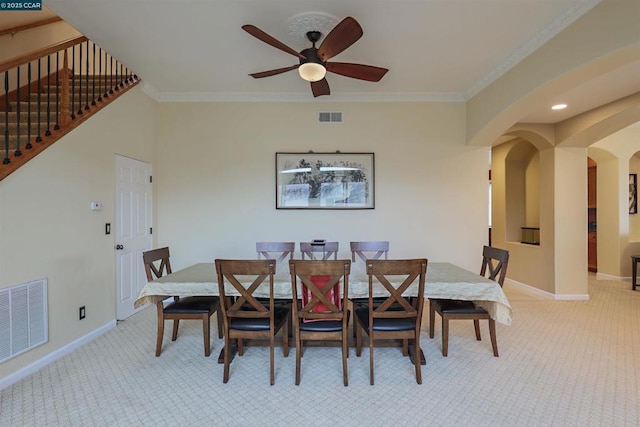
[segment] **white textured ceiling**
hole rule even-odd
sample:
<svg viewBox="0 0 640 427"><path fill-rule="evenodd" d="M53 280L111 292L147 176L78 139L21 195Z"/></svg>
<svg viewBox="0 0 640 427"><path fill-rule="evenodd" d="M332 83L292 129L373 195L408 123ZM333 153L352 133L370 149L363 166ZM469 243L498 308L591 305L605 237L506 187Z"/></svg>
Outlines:
<svg viewBox="0 0 640 427"><path fill-rule="evenodd" d="M564 28L589 11L600 0L239 0L47 0L46 6L135 71L144 81L146 90L160 100L205 101L229 100L266 101L274 100L337 101L395 100L464 101L477 93ZM289 34L288 27L292 18L311 11L332 16L339 20L351 15L363 26L364 36L333 60L374 65L390 69L379 83L365 82L333 74L327 75L332 95L313 99L308 83L298 77L296 71L261 79L253 79L247 74L297 64L297 59L258 40L240 29L243 24L252 24L298 51L308 46L300 35L297 39ZM640 90L639 63L557 97L573 106L571 110L550 115L546 103L522 120L537 122L555 122Z"/></svg>

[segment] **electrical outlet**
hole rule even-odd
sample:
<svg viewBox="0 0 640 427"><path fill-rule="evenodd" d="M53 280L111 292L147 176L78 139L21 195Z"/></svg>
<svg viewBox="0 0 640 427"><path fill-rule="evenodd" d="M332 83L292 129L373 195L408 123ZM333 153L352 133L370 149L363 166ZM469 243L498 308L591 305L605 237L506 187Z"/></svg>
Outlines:
<svg viewBox="0 0 640 427"><path fill-rule="evenodd" d="M81 306L80 308L79 306L79 320L81 320L85 318L86 317L86 313L85 306Z"/></svg>

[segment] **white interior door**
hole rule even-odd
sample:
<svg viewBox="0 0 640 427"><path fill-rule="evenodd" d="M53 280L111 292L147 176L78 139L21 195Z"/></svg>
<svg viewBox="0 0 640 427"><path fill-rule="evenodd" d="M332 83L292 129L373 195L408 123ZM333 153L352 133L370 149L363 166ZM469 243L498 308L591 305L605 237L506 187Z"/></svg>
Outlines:
<svg viewBox="0 0 640 427"><path fill-rule="evenodd" d="M152 199L151 164L118 155L116 155L116 177L115 238L116 272L116 318L120 320L125 319L135 313L134 302L146 282L146 278L141 253L152 248Z"/></svg>

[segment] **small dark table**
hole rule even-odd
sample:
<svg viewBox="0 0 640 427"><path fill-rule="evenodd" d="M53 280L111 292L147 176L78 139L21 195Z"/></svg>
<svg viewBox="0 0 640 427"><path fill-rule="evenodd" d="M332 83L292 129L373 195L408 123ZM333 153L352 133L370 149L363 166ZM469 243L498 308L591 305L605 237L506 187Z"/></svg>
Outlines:
<svg viewBox="0 0 640 427"><path fill-rule="evenodd" d="M638 267L638 263L640 263L640 255L633 255L632 257L631 255L632 263L632 290L636 290L636 286L640 286L640 285L637 285Z"/></svg>

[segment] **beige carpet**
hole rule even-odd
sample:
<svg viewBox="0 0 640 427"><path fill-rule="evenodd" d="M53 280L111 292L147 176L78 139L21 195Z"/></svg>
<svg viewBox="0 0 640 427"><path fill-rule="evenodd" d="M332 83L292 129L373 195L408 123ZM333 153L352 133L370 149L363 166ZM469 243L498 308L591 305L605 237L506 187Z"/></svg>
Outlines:
<svg viewBox="0 0 640 427"><path fill-rule="evenodd" d="M505 287L514 311L513 326L498 325L499 359L492 356L486 323L482 325L483 341L476 342L471 321L452 322L448 359L441 356L440 322L437 318L435 340L428 339L428 324L423 325L422 346L428 362L423 368L423 385L416 385L412 364L395 348L375 349L376 385L369 386L368 349L357 359L353 351L349 360L349 387L342 387L340 348L308 348L303 359L301 385L294 386L295 351L286 359L276 350L276 386L269 386L268 349L252 347L232 362L230 382L222 385L222 366L215 361L223 342L214 338L212 358L203 358L200 323L183 321L178 341L171 343L167 327L162 357L154 358L155 309L146 309L118 325L115 329L28 378L0 392L0 426L86 426L235 425L239 426L304 425L556 426L640 426L640 292L632 292L628 281L597 281L591 276L589 301L558 302L534 298ZM321 400L322 412L308 402Z"/></svg>

